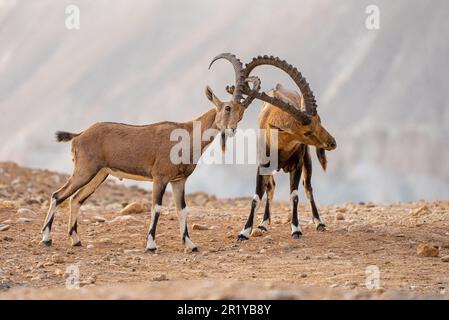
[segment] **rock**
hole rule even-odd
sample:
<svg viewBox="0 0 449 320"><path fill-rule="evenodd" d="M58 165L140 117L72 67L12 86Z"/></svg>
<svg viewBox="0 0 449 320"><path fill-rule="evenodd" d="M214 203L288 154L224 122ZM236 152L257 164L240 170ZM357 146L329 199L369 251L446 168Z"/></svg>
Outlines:
<svg viewBox="0 0 449 320"><path fill-rule="evenodd" d="M63 276L64 274L64 273L61 269L57 268L56 268L54 272L55 274L55 275L59 276Z"/></svg>
<svg viewBox="0 0 449 320"><path fill-rule="evenodd" d="M438 257L439 253L439 247L426 244L419 244L417 247L417 255L423 257Z"/></svg>
<svg viewBox="0 0 449 320"><path fill-rule="evenodd" d="M112 223L123 222L135 221L139 221L138 219L130 215L126 215L122 216L119 216L108 222Z"/></svg>
<svg viewBox="0 0 449 320"><path fill-rule="evenodd" d="M335 220L340 221L345 220L345 216L342 214L344 213L338 212L335 214Z"/></svg>
<svg viewBox="0 0 449 320"><path fill-rule="evenodd" d="M306 278L307 276L307 274L303 273L299 276L302 278Z"/></svg>
<svg viewBox="0 0 449 320"><path fill-rule="evenodd" d="M54 254L51 258L51 261L54 263L61 264L59 263L64 263L65 261L64 257L62 257L62 256L58 254Z"/></svg>
<svg viewBox="0 0 449 320"><path fill-rule="evenodd" d="M120 213L121 215L138 214L145 212L146 210L145 206L142 203L134 202L132 203L131 203L121 210Z"/></svg>
<svg viewBox="0 0 449 320"><path fill-rule="evenodd" d="M0 207L8 209L13 209L17 206L16 205L14 201L2 200L0 198Z"/></svg>
<svg viewBox="0 0 449 320"><path fill-rule="evenodd" d="M268 235L264 237L263 240L265 242L271 243L274 242L273 238L269 235Z"/></svg>
<svg viewBox="0 0 449 320"><path fill-rule="evenodd" d="M258 252L261 254L263 254L267 252L267 250L266 249L262 249Z"/></svg>
<svg viewBox="0 0 449 320"><path fill-rule="evenodd" d="M124 252L124 254L130 254L141 253L144 251L141 249L126 249L122 252Z"/></svg>
<svg viewBox="0 0 449 320"><path fill-rule="evenodd" d="M90 250L94 248L94 245L90 244L85 247L89 250Z"/></svg>
<svg viewBox="0 0 449 320"><path fill-rule="evenodd" d="M3 231L5 231L9 229L11 227L9 225L5 225L1 224L0 227L0 232Z"/></svg>
<svg viewBox="0 0 449 320"><path fill-rule="evenodd" d="M36 215L36 213L32 210L25 208L20 208L17 210L17 214L22 215Z"/></svg>
<svg viewBox="0 0 449 320"><path fill-rule="evenodd" d="M196 224L193 224L192 227L193 230L209 230L210 228L208 226Z"/></svg>
<svg viewBox="0 0 449 320"><path fill-rule="evenodd" d="M28 223L33 221L33 219L29 218L21 217L17 219L16 222L23 223L21 222L25 223Z"/></svg>
<svg viewBox="0 0 449 320"><path fill-rule="evenodd" d="M97 222L103 223L107 220L103 217L101 216L95 216L94 215L93 220Z"/></svg>
<svg viewBox="0 0 449 320"><path fill-rule="evenodd" d="M442 262L449 262L449 255L445 255L447 256L443 256L441 259Z"/></svg>
<svg viewBox="0 0 449 320"><path fill-rule="evenodd" d="M347 211L346 207L340 207L339 209L338 207L336 211L340 213L346 213Z"/></svg>
<svg viewBox="0 0 449 320"><path fill-rule="evenodd" d="M167 281L168 279L166 275L165 274L161 274L161 275L156 276L151 279L154 281Z"/></svg>
<svg viewBox="0 0 449 320"><path fill-rule="evenodd" d="M412 211L411 214L412 216L417 217L429 214L431 213L431 211L427 205L422 206Z"/></svg>
<svg viewBox="0 0 449 320"><path fill-rule="evenodd" d="M251 234L251 236L256 237L261 237L263 235L263 231L258 228L257 228L253 229L253 230Z"/></svg>
<svg viewBox="0 0 449 320"><path fill-rule="evenodd" d="M113 241L109 238L103 238L99 239L99 242L103 244L111 244L112 242Z"/></svg>
<svg viewBox="0 0 449 320"><path fill-rule="evenodd" d="M36 268L42 268L44 266L44 262L43 261L39 261L36 265Z"/></svg>

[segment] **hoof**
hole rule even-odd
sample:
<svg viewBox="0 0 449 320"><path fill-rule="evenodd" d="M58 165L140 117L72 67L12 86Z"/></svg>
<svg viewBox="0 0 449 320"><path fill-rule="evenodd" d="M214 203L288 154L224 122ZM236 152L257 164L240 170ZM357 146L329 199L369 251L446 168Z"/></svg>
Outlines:
<svg viewBox="0 0 449 320"><path fill-rule="evenodd" d="M46 246L52 246L52 240L51 239L49 240L45 240L47 241L42 240L41 243L42 244Z"/></svg>
<svg viewBox="0 0 449 320"><path fill-rule="evenodd" d="M325 224L321 223L317 225L316 228L317 231L326 231L326 227Z"/></svg>
<svg viewBox="0 0 449 320"><path fill-rule="evenodd" d="M198 250L199 252L198 247L195 247L190 250L193 252L198 252Z"/></svg>
<svg viewBox="0 0 449 320"><path fill-rule="evenodd" d="M82 245L81 241L79 241L77 242L72 244L73 247L81 247Z"/></svg>
<svg viewBox="0 0 449 320"><path fill-rule="evenodd" d="M242 234L239 234L237 238L238 241L245 241L250 239L246 236Z"/></svg>
<svg viewBox="0 0 449 320"><path fill-rule="evenodd" d="M261 225L260 224L257 228L261 230L262 231L266 232L269 230L267 228Z"/></svg>
<svg viewBox="0 0 449 320"><path fill-rule="evenodd" d="M296 232L293 232L291 236L292 236L293 239L299 239L302 235L303 234L299 231L294 231Z"/></svg>
<svg viewBox="0 0 449 320"><path fill-rule="evenodd" d="M150 254L155 254L157 250L157 248L147 248L147 252Z"/></svg>

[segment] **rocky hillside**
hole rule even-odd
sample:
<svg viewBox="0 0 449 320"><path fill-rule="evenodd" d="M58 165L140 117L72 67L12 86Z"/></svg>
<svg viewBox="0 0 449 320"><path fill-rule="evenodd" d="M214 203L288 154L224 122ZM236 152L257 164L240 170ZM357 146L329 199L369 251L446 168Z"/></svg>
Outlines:
<svg viewBox="0 0 449 320"><path fill-rule="evenodd" d="M78 221L82 247L71 247L67 235L68 205L63 204L57 215L54 224L52 248L40 245L40 232L51 192L63 183L67 176L52 171L26 168L13 163L0 163L0 298L178 298L182 299L251 298L295 299L304 298L363 299L447 297L449 282L447 276L449 257L449 202L442 201L386 204L362 203L347 203L331 206L319 206L320 213L327 225L327 232L317 232L311 221L311 213L308 206L301 204L299 208L300 220L304 234L300 240L290 238L289 204L285 202L274 202L272 220L268 232L254 232L250 240L242 243L236 241L236 236L244 224L248 213L250 198L235 198L221 199L202 193L188 193L190 236L199 245L200 253L186 253L179 237L179 226L170 193L165 198L156 238L158 252L153 256L144 251L145 239L150 219L150 196L148 191L133 187L126 187L109 179L82 208ZM367 287L367 277L374 266L379 272L379 283L373 287ZM81 290L66 290L67 283L72 278L74 268L79 271L78 283Z"/></svg>

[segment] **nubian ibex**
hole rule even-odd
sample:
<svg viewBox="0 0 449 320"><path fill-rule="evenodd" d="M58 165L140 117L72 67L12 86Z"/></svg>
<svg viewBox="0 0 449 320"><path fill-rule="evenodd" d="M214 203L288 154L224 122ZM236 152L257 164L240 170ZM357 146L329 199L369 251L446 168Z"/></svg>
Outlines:
<svg viewBox="0 0 449 320"><path fill-rule="evenodd" d="M335 140L321 124L314 95L307 81L298 70L286 62L272 56L259 56L246 65L243 76L248 77L254 68L261 65L272 65L286 72L295 82L302 94L285 89L279 84L267 94L253 91L245 92L249 97L251 104L251 99L258 98L265 102L259 116L259 129L265 129L266 136L264 140L266 152L270 151L270 141L269 134L270 130L278 130L277 149L278 166L277 171L281 169L290 174L290 196L292 208L291 215L291 234L293 238L299 238L302 234L298 219L298 187L302 173L305 192L309 200L314 220L317 230L324 231L325 225L320 218L314 199L311 183L312 164L309 152L309 145L316 147L318 158L324 170L326 169L326 163L325 150L334 150L337 146ZM273 175L260 175L261 167L268 167L270 163L261 163L257 169L256 186L256 191L251 203L250 214L244 227L238 236L238 240L248 240L253 227L255 214L265 193L267 194L265 210L262 221L258 228L267 232L270 219L270 204L272 203L275 187ZM291 107L295 108L301 115L301 117L291 118ZM234 87L227 87L228 92L233 93ZM286 107L281 110L280 106Z"/></svg>
<svg viewBox="0 0 449 320"><path fill-rule="evenodd" d="M196 162L192 159L195 153L193 139L194 122L200 122L202 135L208 129L215 129L217 133L221 132L221 144L224 149L227 134L233 134L245 111L254 98L249 96L243 99L243 92L257 93L260 88L260 80L256 77L245 76L242 63L233 54L225 53L214 58L209 67L218 59L225 59L232 63L235 73L235 84L230 102L222 102L208 86L205 92L208 99L213 103L214 107L193 121L183 122L163 122L140 126L115 123L97 123L80 133L57 132L56 137L59 142L71 141L74 166L73 173L62 187L52 194L49 209L42 228L42 244L52 245L51 230L57 207L66 200L70 198L70 212L68 231L73 246L80 246L81 242L77 231L77 216L81 206L110 175L122 178L153 181L152 198L152 219L147 236L147 251L156 252L156 228L160 214L163 196L167 185L171 183L175 205L178 213L182 242L193 251L197 251L197 247L189 237L187 222L187 214L185 198L185 183L196 167ZM190 163L175 164L170 157L172 149L178 142L171 139L171 133L177 129L186 130L190 139ZM301 119L302 113L279 100L280 107L290 112L293 117ZM202 153L213 140L214 136L207 141L201 141L199 153ZM248 84L252 82L252 89Z"/></svg>

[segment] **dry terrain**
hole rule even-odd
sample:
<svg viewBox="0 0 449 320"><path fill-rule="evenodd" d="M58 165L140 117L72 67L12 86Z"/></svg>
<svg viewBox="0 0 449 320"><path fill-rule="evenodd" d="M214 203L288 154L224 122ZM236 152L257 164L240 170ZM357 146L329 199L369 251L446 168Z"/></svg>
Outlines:
<svg viewBox="0 0 449 320"><path fill-rule="evenodd" d="M192 239L200 246L200 253L186 253L180 240L177 216L169 193L164 199L164 210L159 223L156 241L159 247L158 253L152 256L143 250L149 221L150 192L137 188L129 188L109 179L83 207L79 219L79 230L83 247L71 247L67 234L68 205L64 205L57 215L53 230L53 247L45 247L40 244L40 229L47 210L49 195L64 182L67 176L43 170L25 168L12 163L0 163L0 298L269 298L394 298L449 297L449 205L448 201L380 204L348 203L332 206L319 206L320 212L327 224L329 230L318 233L311 222L311 213L308 205L300 204L300 213L304 236L298 240L290 238L289 203L275 203L269 232L242 243L235 240L246 219L250 202L250 198L220 199L202 193L188 194L187 201L191 213L189 221ZM380 270L380 289L368 290L366 282L373 274L374 266ZM80 290L67 290L66 285L73 277L73 270L79 270ZM122 209L134 201L142 204L140 212L122 213ZM420 256L416 253L420 244L428 245Z"/></svg>

